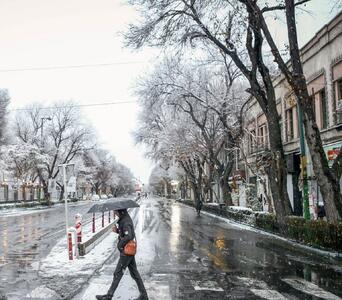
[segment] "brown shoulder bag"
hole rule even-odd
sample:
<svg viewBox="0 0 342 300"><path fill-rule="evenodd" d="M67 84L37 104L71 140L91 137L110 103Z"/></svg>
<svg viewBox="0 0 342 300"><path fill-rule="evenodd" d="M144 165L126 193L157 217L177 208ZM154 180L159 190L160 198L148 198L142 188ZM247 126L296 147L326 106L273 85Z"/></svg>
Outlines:
<svg viewBox="0 0 342 300"><path fill-rule="evenodd" d="M133 240L131 240L125 245L123 253L128 256L134 256L136 254L137 248L137 243L135 239Z"/></svg>

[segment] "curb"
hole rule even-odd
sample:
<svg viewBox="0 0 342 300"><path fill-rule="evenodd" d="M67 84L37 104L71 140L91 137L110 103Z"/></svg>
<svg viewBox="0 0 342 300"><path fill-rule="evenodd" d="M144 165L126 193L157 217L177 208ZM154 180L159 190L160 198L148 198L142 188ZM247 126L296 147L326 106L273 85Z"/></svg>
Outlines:
<svg viewBox="0 0 342 300"><path fill-rule="evenodd" d="M106 237L106 233L108 233L112 227L113 225L117 223L117 221L112 221L112 222L108 224L99 231L93 235L90 239L82 243L79 243L78 246L79 251L79 255L82 256L86 255L88 253Z"/></svg>

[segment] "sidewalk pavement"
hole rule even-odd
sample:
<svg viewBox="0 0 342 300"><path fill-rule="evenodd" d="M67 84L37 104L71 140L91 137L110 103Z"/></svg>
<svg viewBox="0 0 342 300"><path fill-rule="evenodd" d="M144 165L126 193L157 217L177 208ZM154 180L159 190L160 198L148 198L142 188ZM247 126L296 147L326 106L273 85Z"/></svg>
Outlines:
<svg viewBox="0 0 342 300"><path fill-rule="evenodd" d="M71 298L78 292L81 286L87 282L96 270L100 269L113 252L114 245L117 237L113 234L109 234L99 245L95 246L87 255L71 261L69 259L67 247L67 237L61 239L52 249L48 256L34 266L42 279L46 279L46 285L40 286L27 295L27 298L52 299ZM92 229L92 222L87 222L82 229L82 237L84 241L93 236ZM102 216L96 218L96 233L102 228ZM108 225L108 213L105 216L105 226ZM113 215L110 219L113 220Z"/></svg>

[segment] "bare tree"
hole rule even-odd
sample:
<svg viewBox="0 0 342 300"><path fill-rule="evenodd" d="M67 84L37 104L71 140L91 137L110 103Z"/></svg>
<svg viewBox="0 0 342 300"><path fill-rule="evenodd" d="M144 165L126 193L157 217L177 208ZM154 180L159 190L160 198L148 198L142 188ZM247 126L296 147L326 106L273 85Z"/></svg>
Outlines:
<svg viewBox="0 0 342 300"><path fill-rule="evenodd" d="M10 102L10 100L9 95L7 90L0 89L0 145L2 145L4 144L5 134L7 122L6 118L7 114L7 109Z"/></svg>
<svg viewBox="0 0 342 300"><path fill-rule="evenodd" d="M180 111L175 110L172 105L167 105L164 100L165 93L161 92L164 88L157 84L158 75L154 72L151 78L145 78L144 82L140 82L138 93L143 109L140 118L140 126L135 133L137 143L144 143L148 149L146 155L151 158L159 164L164 166L165 171L173 164L178 164L183 168L187 175L191 184L195 197L195 201L199 201L202 197L202 175L207 152L204 145L199 128L192 123L190 116L183 117L179 117Z"/></svg>
<svg viewBox="0 0 342 300"><path fill-rule="evenodd" d="M97 148L84 152L83 157L83 163L84 167L79 172L84 176L86 181L91 184L93 192L100 196L100 192L105 190L110 185L110 181L113 176L115 160L113 156L107 151L103 149L98 149Z"/></svg>
<svg viewBox="0 0 342 300"><path fill-rule="evenodd" d="M42 165L36 165L36 173L43 185L45 197L48 197L48 180L57 178L59 171L58 165L62 164L66 164L71 162L85 151L93 147L93 138L92 131L89 126L82 123L82 119L79 109L72 103L58 103L51 109L44 109L44 107L37 105L33 105L19 112L16 116L14 128L16 134L17 142L20 143L35 145L41 149L41 153L48 156L49 160ZM44 124L44 131L42 131L43 122L42 118L48 117L52 120ZM61 197L63 194L64 187L59 183L62 190Z"/></svg>
<svg viewBox="0 0 342 300"><path fill-rule="evenodd" d="M255 97L265 114L268 121L270 140L270 148L272 155L272 166L269 173L271 191L275 206L276 212L280 220L286 215L291 214L292 210L287 192L285 159L279 123L279 117L276 107L275 94L270 73L263 57L263 39L260 28L254 26L255 19L252 10L246 11L241 3L233 8L228 1L171 0L165 1L129 1L139 7L142 14L142 22L137 25L131 25L126 36L127 45L139 48L146 44L154 46L165 46L170 45L181 46L189 42L193 44L197 41L212 45L230 57L248 81L250 86L249 93Z"/></svg>

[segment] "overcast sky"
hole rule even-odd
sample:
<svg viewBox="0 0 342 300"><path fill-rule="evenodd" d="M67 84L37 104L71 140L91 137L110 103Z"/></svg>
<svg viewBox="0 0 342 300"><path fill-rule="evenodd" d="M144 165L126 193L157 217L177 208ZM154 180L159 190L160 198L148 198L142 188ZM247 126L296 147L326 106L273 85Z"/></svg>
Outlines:
<svg viewBox="0 0 342 300"><path fill-rule="evenodd" d="M118 32L124 31L128 23L137 17L132 7L123 4L122 0L0 0L0 88L8 88L11 98L11 110L35 102L51 102L71 99L83 104L131 101L136 100L132 94L134 79L152 64L159 52L148 49L139 52L123 49L122 40ZM130 132L136 127L138 105L134 103L90 107L84 108L84 112L99 134L100 142L115 155L118 161L130 168L138 179L147 182L152 165L143 156L142 149L135 146ZM312 11L311 15L302 16L299 20L299 35L302 44L315 34L333 15L329 7L330 0L313 0L307 8ZM57 66L69 66L101 64L114 63L108 66L65 68L45 70L21 70L24 69ZM285 31L280 27L273 27L279 38L285 36Z"/></svg>

